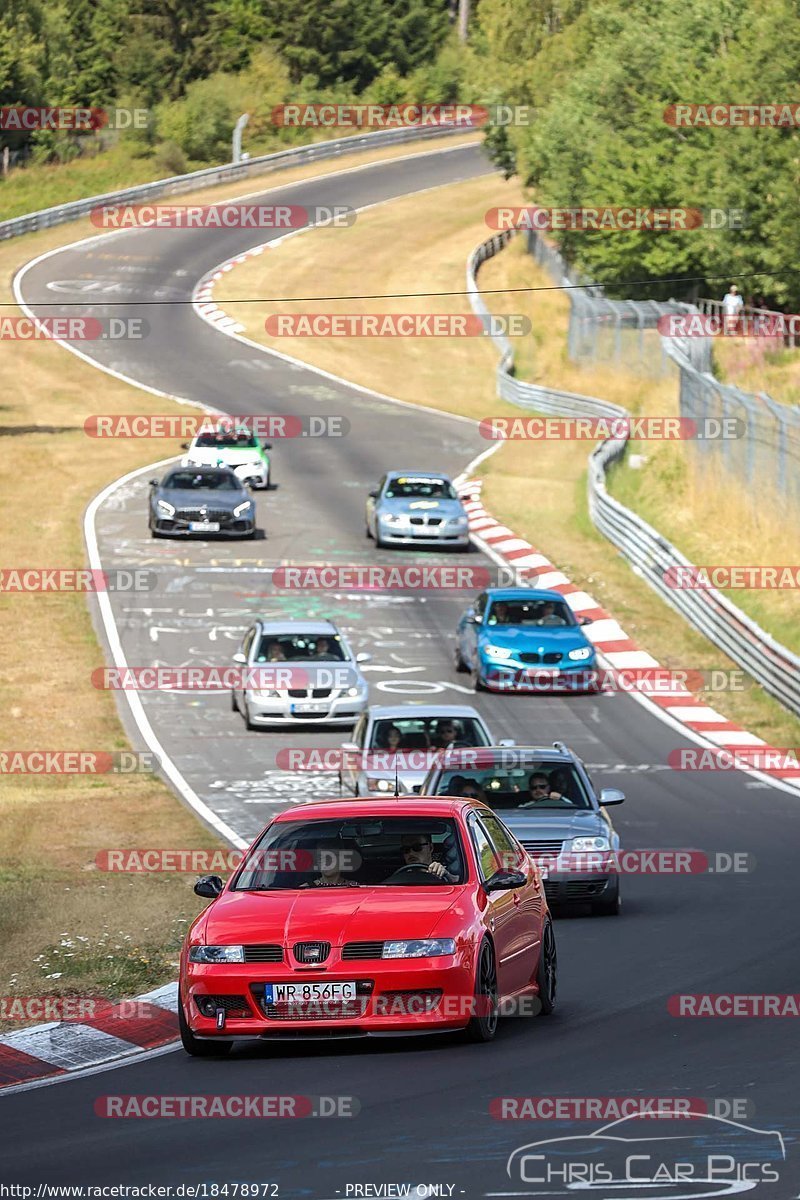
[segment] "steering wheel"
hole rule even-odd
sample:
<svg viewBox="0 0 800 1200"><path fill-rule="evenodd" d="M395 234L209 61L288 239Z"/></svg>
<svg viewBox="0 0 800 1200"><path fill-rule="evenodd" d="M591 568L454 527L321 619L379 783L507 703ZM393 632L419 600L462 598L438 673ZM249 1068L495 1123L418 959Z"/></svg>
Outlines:
<svg viewBox="0 0 800 1200"><path fill-rule="evenodd" d="M415 872L426 876L426 882L432 880L438 883L445 883L446 880L428 871L424 864L410 863L400 867L384 882L388 883L405 873Z"/></svg>

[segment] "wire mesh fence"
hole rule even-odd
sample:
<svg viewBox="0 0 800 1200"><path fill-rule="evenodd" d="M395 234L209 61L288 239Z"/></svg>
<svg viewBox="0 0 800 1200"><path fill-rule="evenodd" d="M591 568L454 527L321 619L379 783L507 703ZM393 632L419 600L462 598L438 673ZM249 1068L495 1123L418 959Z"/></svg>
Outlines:
<svg viewBox="0 0 800 1200"><path fill-rule="evenodd" d="M736 422L742 436L711 438L693 443L704 460L719 462L749 488L754 504L760 502L757 484L766 480L794 505L800 505L800 407L777 402L765 393L752 394L717 379L713 373L711 337L667 337L658 332L658 319L669 314L702 312L711 316L721 310L721 303L703 299L697 306L675 301L617 301L606 298L601 287L576 274L571 276L559 251L535 231L528 232L528 251L559 286L571 287L568 350L571 360L583 363L618 363L627 369L657 379L677 370L681 416L701 421Z"/></svg>

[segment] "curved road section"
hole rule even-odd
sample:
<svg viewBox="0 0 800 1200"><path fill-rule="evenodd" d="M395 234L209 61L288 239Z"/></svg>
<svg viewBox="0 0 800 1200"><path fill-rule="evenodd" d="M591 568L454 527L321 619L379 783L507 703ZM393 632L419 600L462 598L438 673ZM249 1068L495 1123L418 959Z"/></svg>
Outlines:
<svg viewBox="0 0 800 1200"><path fill-rule="evenodd" d="M621 786L629 798L616 819L626 848L695 848L712 856L748 852L752 869L691 875L641 874L623 879L625 903L621 917L600 919L577 912L559 918L560 1008L552 1020L506 1020L494 1045L473 1048L448 1039L347 1044L310 1044L240 1050L228 1061L191 1060L177 1052L3 1099L4 1182L74 1184L269 1184L260 1194L309 1198L541 1195L546 1187L505 1169L513 1150L538 1140L590 1134L604 1124L598 1098L690 1098L712 1117L713 1136L694 1140L744 1165L758 1138L716 1117L784 1134L787 1160L780 1165L780 1185L759 1184L765 1197L797 1195L795 1027L790 1019L680 1018L669 1015L668 998L675 993L792 993L798 990L794 873L800 821L796 798L739 774L670 772L669 750L692 743L624 695L568 698L472 695L452 665L452 632L467 595L441 593L277 595L269 586L270 570L282 562L407 562L407 552L377 552L363 537L364 494L387 468L440 469L457 475L485 447L472 423L387 402L214 331L195 315L189 302L195 281L218 264L264 241L264 231L129 231L67 248L34 263L20 281L25 302L42 316L90 304L93 315L146 316L152 328L147 341L87 344L99 364L156 389L234 413L338 414L350 423L347 437L275 442L275 489L257 496L262 539L242 544L151 542L145 520L147 471L114 490L97 517L104 566L147 566L158 574L154 593L116 598L115 619L129 665L227 665L252 615L330 615L358 649L374 655L368 670L373 703L426 699L477 704L497 736L528 742L566 741L582 756L598 786ZM249 838L277 809L331 787L331 778L292 774L277 766L278 747L337 745L343 735L247 733L225 696L142 692L145 711L166 751L202 801L240 837ZM443 149L270 191L264 202L363 206L484 173L491 169L476 148ZM265 1095L354 1097L351 1117L288 1119L116 1119L95 1115L99 1098L110 1095ZM502 1097L573 1097L580 1120L502 1120ZM713 1193L684 1184L645 1194L671 1196ZM474 553L429 560L495 567ZM641 1193L601 1186L592 1193L607 1198ZM98 375L95 410L102 413L102 375ZM646 1121L635 1133L651 1152Z"/></svg>

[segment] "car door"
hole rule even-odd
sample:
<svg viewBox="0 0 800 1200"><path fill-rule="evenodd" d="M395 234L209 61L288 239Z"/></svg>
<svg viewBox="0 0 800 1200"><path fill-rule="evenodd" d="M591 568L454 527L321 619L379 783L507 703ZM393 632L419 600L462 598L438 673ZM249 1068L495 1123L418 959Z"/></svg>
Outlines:
<svg viewBox="0 0 800 1200"><path fill-rule="evenodd" d="M498 987L501 996L510 994L523 985L515 981L520 977L519 961L515 956L515 939L517 935L517 905L512 891L499 891L486 894L487 904L484 917L486 927L494 940ZM467 823L478 866L479 878L482 884L503 866L486 829L480 819L477 812L473 811L468 816Z"/></svg>
<svg viewBox="0 0 800 1200"><path fill-rule="evenodd" d="M495 814L482 812L479 819L489 836L503 869L523 872L529 879L525 886L511 891L514 910L509 922L509 953L514 990L525 986L531 979L536 965L543 911L542 887L537 870L526 852Z"/></svg>
<svg viewBox="0 0 800 1200"><path fill-rule="evenodd" d="M241 648L239 653L243 656L244 661L237 664L241 669L242 674L245 674L247 665L249 665L253 643L257 630L257 626L252 626L246 633L242 642ZM244 707L246 688L233 688L233 700L235 705L240 711L244 712Z"/></svg>
<svg viewBox="0 0 800 1200"><path fill-rule="evenodd" d="M460 625L460 647L463 660L470 669L474 669L477 661L477 646L481 623L486 608L487 598L486 593L482 593L478 598L473 607L465 613Z"/></svg>

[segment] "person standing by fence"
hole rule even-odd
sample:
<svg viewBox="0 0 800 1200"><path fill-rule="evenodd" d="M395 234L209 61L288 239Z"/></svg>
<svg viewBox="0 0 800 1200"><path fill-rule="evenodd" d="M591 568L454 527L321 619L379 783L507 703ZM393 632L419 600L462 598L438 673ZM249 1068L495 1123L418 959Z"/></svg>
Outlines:
<svg viewBox="0 0 800 1200"><path fill-rule="evenodd" d="M725 334L735 334L737 330L739 314L743 307L743 300L736 285L732 284L722 300L722 306L724 317L724 330Z"/></svg>

